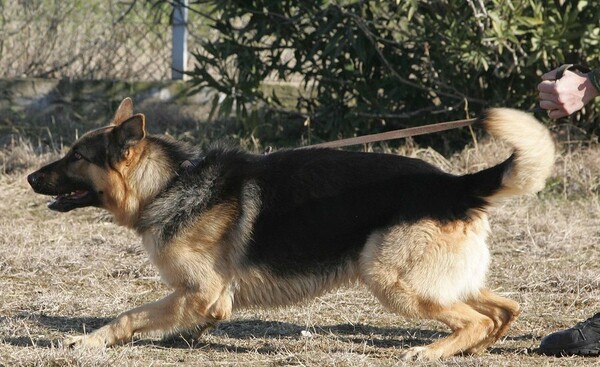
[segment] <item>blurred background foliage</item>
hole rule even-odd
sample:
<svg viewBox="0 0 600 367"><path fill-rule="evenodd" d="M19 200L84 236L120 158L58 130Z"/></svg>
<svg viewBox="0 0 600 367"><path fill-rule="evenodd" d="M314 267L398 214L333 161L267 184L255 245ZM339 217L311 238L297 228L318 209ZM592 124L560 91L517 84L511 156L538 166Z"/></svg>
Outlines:
<svg viewBox="0 0 600 367"><path fill-rule="evenodd" d="M194 92L209 87L221 92L213 100L212 116L237 116L250 134L271 139L277 132L292 128L300 132L305 143L321 141L474 116L487 107L504 106L527 110L536 108L536 88L542 74L563 63L577 63L600 68L600 2L569 0L411 0L407 1L249 0L205 0L190 2L190 11L202 15L212 32L193 53L195 67L189 73ZM598 114L594 108L588 108L572 118L572 122L588 137L597 132ZM449 148L456 143L463 143L469 132L463 131L444 135L444 141L426 141ZM297 85L293 94L276 85ZM154 5L172 2L157 0ZM438 139L431 135L423 139Z"/></svg>

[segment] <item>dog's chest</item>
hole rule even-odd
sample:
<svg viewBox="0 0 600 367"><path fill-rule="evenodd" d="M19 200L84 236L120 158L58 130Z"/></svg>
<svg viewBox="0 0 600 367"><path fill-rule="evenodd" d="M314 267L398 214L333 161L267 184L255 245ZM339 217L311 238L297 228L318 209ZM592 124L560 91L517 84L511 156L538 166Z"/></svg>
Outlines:
<svg viewBox="0 0 600 367"><path fill-rule="evenodd" d="M181 285L181 276L177 274L174 274L174 270L177 268L172 259L165 255L165 250L166 244L164 240L162 240L160 236L151 231L142 232L142 242L151 262L158 270L162 281L169 286L175 288Z"/></svg>

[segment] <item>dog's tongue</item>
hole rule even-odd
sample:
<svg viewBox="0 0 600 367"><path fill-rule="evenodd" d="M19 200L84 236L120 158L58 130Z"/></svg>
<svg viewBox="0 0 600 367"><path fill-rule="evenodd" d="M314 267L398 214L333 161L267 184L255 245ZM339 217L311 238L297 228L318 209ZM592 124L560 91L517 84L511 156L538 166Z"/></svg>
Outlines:
<svg viewBox="0 0 600 367"><path fill-rule="evenodd" d="M72 199L78 199L83 197L87 195L88 193L88 191L83 190L79 190L77 191L70 193L72 194L67 195L67 198Z"/></svg>

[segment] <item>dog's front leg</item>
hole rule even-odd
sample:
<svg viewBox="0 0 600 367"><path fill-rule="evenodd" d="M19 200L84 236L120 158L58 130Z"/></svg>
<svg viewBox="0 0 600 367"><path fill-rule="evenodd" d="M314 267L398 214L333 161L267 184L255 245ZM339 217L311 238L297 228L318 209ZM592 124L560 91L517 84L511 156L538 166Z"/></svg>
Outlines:
<svg viewBox="0 0 600 367"><path fill-rule="evenodd" d="M156 302L141 306L123 313L110 323L87 335L67 338L64 342L63 346L80 346L99 347L110 346L130 340L136 333L160 332L166 333L181 329L186 329L206 324L213 324L220 320L230 318L232 306L231 298L225 293L211 299L203 293L188 289L179 289L168 296Z"/></svg>

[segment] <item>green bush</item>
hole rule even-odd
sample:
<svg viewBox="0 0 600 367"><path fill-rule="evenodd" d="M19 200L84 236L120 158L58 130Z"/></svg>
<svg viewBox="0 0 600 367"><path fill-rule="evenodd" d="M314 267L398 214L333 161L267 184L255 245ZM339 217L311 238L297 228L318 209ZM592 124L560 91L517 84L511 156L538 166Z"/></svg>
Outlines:
<svg viewBox="0 0 600 367"><path fill-rule="evenodd" d="M251 131L258 123L257 106L266 107L267 115L260 118L281 123L282 113L306 121L304 133L325 140L473 116L489 106L505 106L528 110L534 108L541 74L565 62L577 62L600 68L600 3L595 1L485 0L336 1L318 0L253 0L221 1L202 1L203 9L212 8L210 18L216 37L206 40L194 55L196 66L190 73L195 90L213 87L226 96L214 100L214 110L223 115L234 113L245 122ZM261 88L265 81L300 81L300 91L293 105L283 103L276 90ZM577 116L577 123L590 134L597 125L592 124L597 115L592 108Z"/></svg>

